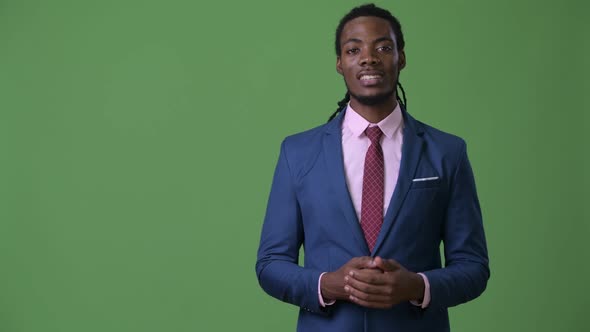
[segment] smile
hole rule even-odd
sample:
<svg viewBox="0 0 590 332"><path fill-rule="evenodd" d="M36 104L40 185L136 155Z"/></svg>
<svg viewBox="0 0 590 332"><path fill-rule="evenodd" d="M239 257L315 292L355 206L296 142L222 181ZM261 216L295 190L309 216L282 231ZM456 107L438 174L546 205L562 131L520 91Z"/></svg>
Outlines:
<svg viewBox="0 0 590 332"><path fill-rule="evenodd" d="M361 81L378 80L379 80L383 77L380 75L362 75L360 78Z"/></svg>
<svg viewBox="0 0 590 332"><path fill-rule="evenodd" d="M379 86L382 82L383 84L383 75L379 74L362 74L359 78L361 86L368 87Z"/></svg>

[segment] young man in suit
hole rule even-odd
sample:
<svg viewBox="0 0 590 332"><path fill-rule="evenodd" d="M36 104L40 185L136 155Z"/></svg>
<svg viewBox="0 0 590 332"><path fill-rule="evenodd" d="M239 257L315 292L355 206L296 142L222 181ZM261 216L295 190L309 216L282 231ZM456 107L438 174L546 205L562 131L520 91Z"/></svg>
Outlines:
<svg viewBox="0 0 590 332"><path fill-rule="evenodd" d="M355 8L342 19L336 31L337 72L343 76L348 92L327 124L284 139L275 172L259 247L256 271L261 287L270 295L301 308L298 321L298 331L449 331L448 308L474 299L484 291L489 277L488 257L482 219L473 176L463 140L422 123L411 117L397 91L399 74L405 65L404 40L399 21L387 11L371 4ZM301 244L306 252L303 267L297 263ZM445 267L441 263L439 248L442 240L444 247Z"/></svg>

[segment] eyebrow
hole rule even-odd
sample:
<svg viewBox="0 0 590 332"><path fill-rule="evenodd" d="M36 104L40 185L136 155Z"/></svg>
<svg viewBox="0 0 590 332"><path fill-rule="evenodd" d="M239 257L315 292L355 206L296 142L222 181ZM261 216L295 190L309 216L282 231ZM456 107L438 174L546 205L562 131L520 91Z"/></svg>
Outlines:
<svg viewBox="0 0 590 332"><path fill-rule="evenodd" d="M393 39L389 37L384 36L374 40L373 43L376 43L384 41L389 41L394 43L394 41ZM344 45L348 43L355 42L362 43L362 40L361 40L357 38L350 38L343 42L342 45Z"/></svg>

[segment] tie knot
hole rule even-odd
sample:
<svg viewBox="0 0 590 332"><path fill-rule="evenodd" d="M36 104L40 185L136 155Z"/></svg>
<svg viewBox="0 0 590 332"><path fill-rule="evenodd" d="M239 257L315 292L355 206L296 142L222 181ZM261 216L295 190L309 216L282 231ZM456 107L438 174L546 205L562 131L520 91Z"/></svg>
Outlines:
<svg viewBox="0 0 590 332"><path fill-rule="evenodd" d="M371 127L368 127L365 131L365 132L367 136L370 140L372 144L378 144L381 137L383 133L379 127L380 126L375 126Z"/></svg>

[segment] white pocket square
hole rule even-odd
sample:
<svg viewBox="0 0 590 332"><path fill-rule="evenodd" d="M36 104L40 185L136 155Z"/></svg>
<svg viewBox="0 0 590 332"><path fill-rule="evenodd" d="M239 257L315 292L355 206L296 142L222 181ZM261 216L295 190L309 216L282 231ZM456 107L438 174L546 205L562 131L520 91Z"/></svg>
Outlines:
<svg viewBox="0 0 590 332"><path fill-rule="evenodd" d="M439 179L439 177L426 177L424 178L416 178L411 181L415 182L430 181L431 181Z"/></svg>

